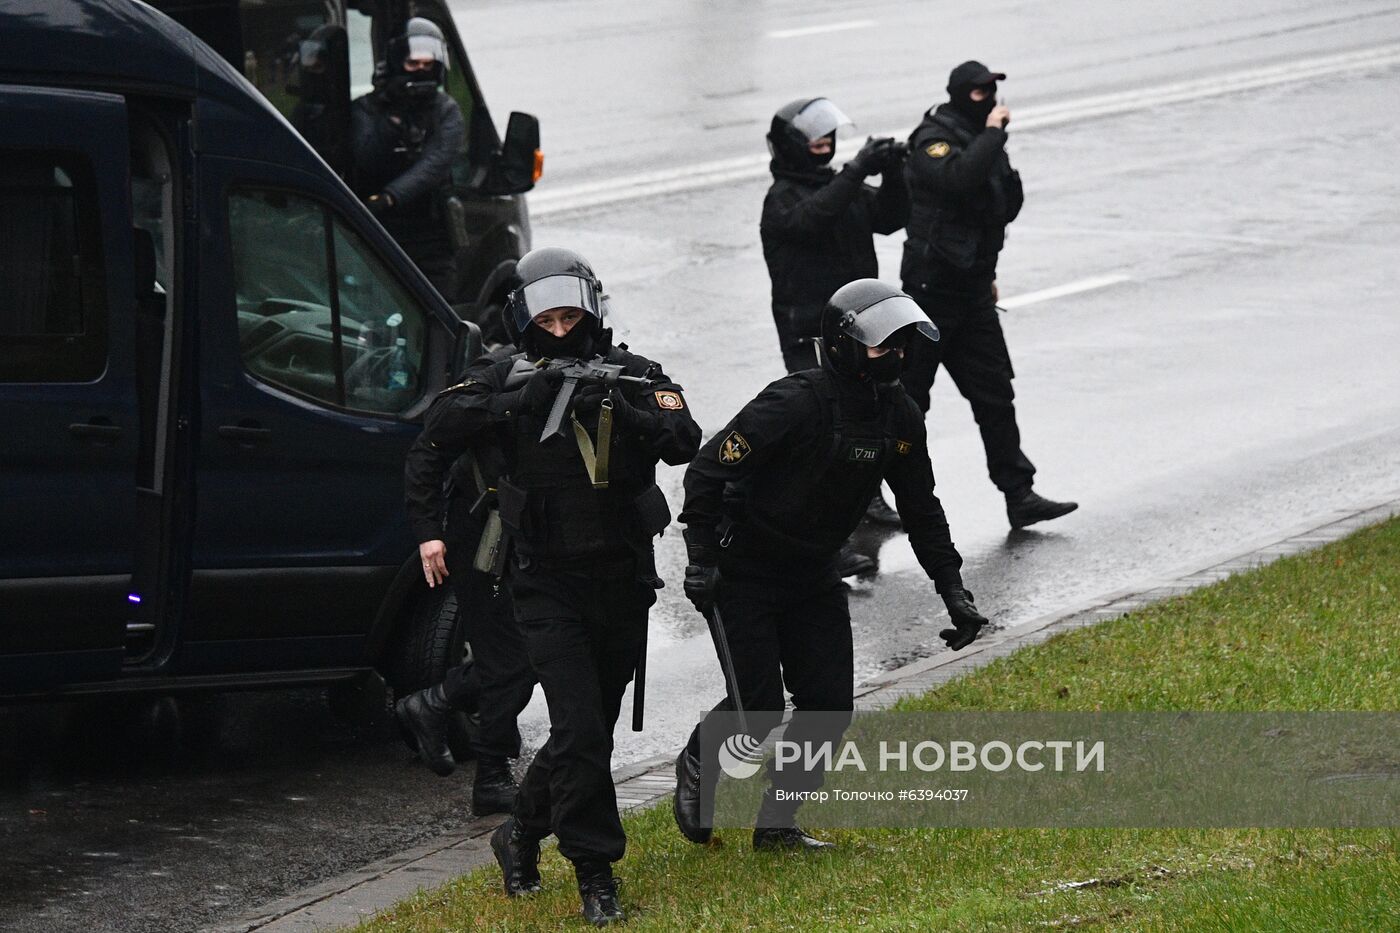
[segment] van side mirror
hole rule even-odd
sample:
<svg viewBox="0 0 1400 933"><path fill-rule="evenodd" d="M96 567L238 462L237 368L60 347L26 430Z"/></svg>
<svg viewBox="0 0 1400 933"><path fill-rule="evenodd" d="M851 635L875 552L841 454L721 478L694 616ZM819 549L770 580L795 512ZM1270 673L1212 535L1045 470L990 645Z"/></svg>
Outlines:
<svg viewBox="0 0 1400 933"><path fill-rule="evenodd" d="M491 194L517 194L531 190L543 172L543 153L540 147L539 120L532 115L514 111L510 116L505 137L500 150L494 161L487 186Z"/></svg>
<svg viewBox="0 0 1400 933"><path fill-rule="evenodd" d="M461 381L469 364L483 354L483 344L480 327L473 322L458 319L451 354L448 363L448 384L455 384Z"/></svg>

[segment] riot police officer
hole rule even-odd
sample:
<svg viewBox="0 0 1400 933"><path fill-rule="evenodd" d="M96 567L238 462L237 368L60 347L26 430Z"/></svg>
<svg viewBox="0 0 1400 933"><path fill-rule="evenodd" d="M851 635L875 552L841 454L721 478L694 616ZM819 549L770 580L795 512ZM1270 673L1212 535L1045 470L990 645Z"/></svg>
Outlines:
<svg viewBox="0 0 1400 933"><path fill-rule="evenodd" d="M774 115L767 138L774 181L765 198L760 225L763 252L770 276L773 314L786 369L793 372L817 366L815 347L823 305L836 289L852 280L879 276L872 234L892 234L903 227L909 215L909 194L903 173L904 149L891 138L871 139L838 173L829 168L838 131L852 123L829 99L803 98L787 104ZM876 174L883 179L878 189L863 181Z"/></svg>
<svg viewBox="0 0 1400 933"><path fill-rule="evenodd" d="M529 702L536 682L512 608L509 590L490 569L476 566L479 546L488 524L489 493L499 472L499 454L487 445L468 446L467 440L433 426L450 407L450 392L436 400L425 416L425 429L408 453L405 468L406 503L429 587L452 583L473 655L473 662L449 668L443 681L404 697L395 704L396 716L417 742L420 758L439 775L450 775L456 766L446 737L454 713L476 713L479 721L471 737L476 764L471 803L477 815L510 811L518 789L508 762L522 751L517 718ZM511 345L488 354L474 366L488 366L512 356L516 349Z"/></svg>
<svg viewBox="0 0 1400 933"><path fill-rule="evenodd" d="M996 102L996 83L1006 77L973 60L953 68L947 86L949 101L928 112L910 137L910 157L907 168L912 204L901 272L903 287L937 325L943 339L935 346L916 346L906 363L904 381L910 394L926 412L931 388L940 362L970 405L982 436L990 478L1006 498L1008 519L1014 529L1061 516L1078 508L1075 502L1054 502L1035 493L1032 487L1035 469L1022 450L1013 401L1013 370L997 311L996 267L1008 224L1015 220L1023 204L1022 184L1005 151L1010 110Z"/></svg>
<svg viewBox="0 0 1400 933"><path fill-rule="evenodd" d="M687 470L683 513L689 561L685 585L687 595L723 634L732 655L735 681L715 711L733 710L735 692L747 713L749 730L759 742L782 719L785 686L797 711L784 737L796 743L834 741L832 711L842 731L853 707L853 654L847 595L836 568L838 550L860 520L873 492L884 479L890 484L916 556L942 596L953 625L938 634L955 650L972 642L985 624L960 576L961 559L951 539L943 509L935 493L923 418L899 382L902 357L912 343L935 341L938 332L908 295L875 279L861 279L839 288L821 313L823 367L792 374L769 385L705 445ZM700 844L710 839L710 821L701 809L701 785L717 779L717 761L703 761L698 727L677 760L676 822L685 837ZM813 849L828 846L795 825L796 803L784 802L769 787L758 814L753 847ZM812 790L821 784L821 772L792 775L790 769L770 776L790 791ZM822 718L803 717L805 711L827 711Z"/></svg>
<svg viewBox="0 0 1400 933"><path fill-rule="evenodd" d="M465 122L457 103L441 89L446 75L446 44L441 30L427 18L415 17L407 21L404 33L387 43L385 59L376 66L373 91L355 101L352 108L352 141L355 190L430 280L449 301L458 300L452 249L440 202L441 193L451 180L452 163L465 144Z"/></svg>
<svg viewBox="0 0 1400 933"><path fill-rule="evenodd" d="M829 168L839 131L853 124L831 100L818 97L793 100L774 115L767 138L774 181L765 198L760 225L763 252L770 276L773 315L786 370L790 373L819 366L816 348L823 305L836 288L856 279L878 277L878 262L873 243L873 234L891 234L904 227L909 215L909 193L903 170L907 149L890 138L873 138L837 173ZM873 571L876 562L848 545L842 551L843 576ZM898 517L877 490L866 517L886 525L899 525ZM878 189L863 181L875 175L882 177Z"/></svg>
<svg viewBox="0 0 1400 933"><path fill-rule="evenodd" d="M622 696L644 649L648 611L661 584L655 570L651 539L669 524L669 512L654 477L657 460L677 465L693 458L701 437L681 390L655 363L613 344L604 326L602 287L586 260L570 250L547 248L534 250L518 262L519 285L511 295L508 311L522 355L477 370L445 401L443 415L429 426L429 437L488 439L501 452L503 467L496 489L501 518L511 535L515 562L507 576L527 651L549 704L550 737L527 770L513 813L490 840L510 896L539 891L539 843L553 831L562 854L573 862L585 917L598 926L623 919L610 864L622 857L625 846L610 769L613 731ZM594 360L617 367L624 378L579 399L562 433L541 438L565 376L557 361Z"/></svg>

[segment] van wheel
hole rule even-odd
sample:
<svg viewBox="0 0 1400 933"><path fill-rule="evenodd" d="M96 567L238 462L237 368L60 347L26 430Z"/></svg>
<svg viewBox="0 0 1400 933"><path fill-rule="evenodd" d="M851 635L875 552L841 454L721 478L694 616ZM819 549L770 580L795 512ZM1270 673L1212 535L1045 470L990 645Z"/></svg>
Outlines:
<svg viewBox="0 0 1400 933"><path fill-rule="evenodd" d="M450 586L441 586L422 592L404 626L390 678L396 699L442 682L448 670L473 658L466 637L466 624L455 594ZM460 762L472 759L471 739L476 727L476 715L455 714L449 730L449 745L455 759ZM411 739L405 734L405 742L417 750Z"/></svg>

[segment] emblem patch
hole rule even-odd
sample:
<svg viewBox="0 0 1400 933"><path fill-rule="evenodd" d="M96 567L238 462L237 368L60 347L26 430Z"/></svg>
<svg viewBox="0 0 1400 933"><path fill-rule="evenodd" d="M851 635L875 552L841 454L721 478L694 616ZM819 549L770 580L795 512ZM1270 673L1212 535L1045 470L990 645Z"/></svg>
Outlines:
<svg viewBox="0 0 1400 933"><path fill-rule="evenodd" d="M934 158L941 158L947 155L950 151L950 145L945 141L938 141L929 145L925 150L926 154Z"/></svg>
<svg viewBox="0 0 1400 933"><path fill-rule="evenodd" d="M681 396L678 392L672 391L656 391L655 396L658 406L663 410L679 410L684 409L685 405Z"/></svg>
<svg viewBox="0 0 1400 933"><path fill-rule="evenodd" d="M896 440L896 452L901 455L909 454L911 447L910 442L900 440Z"/></svg>
<svg viewBox="0 0 1400 933"><path fill-rule="evenodd" d="M734 464L739 462L751 452L751 447L739 432L731 431L722 442L719 452L719 458L722 463L729 464Z"/></svg>
<svg viewBox="0 0 1400 933"><path fill-rule="evenodd" d="M879 459L879 448L865 446L855 445L850 448L849 458L851 461L864 462L873 462Z"/></svg>

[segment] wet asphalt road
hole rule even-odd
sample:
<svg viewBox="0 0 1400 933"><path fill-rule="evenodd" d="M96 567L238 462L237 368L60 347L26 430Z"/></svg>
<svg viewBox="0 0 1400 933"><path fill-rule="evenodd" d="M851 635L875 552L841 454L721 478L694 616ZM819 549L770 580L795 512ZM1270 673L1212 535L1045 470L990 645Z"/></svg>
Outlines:
<svg viewBox="0 0 1400 933"><path fill-rule="evenodd" d="M929 4L657 3L622 11L600 1L461 5L458 18L499 125L510 108L540 115L548 157L534 240L581 249L607 282L628 340L682 381L700 423L711 432L780 370L756 234L763 178L571 211L585 185L754 154L772 108L804 92L828 93L867 131L912 126L954 63L970 53L1011 74L1012 157L1027 183L1027 207L1011 231L1001 278L1024 440L1046 494L1080 499L1081 511L1041 530L1009 535L966 403L940 378L929 432L940 491L981 608L1006 627L1400 487L1400 188L1393 174L1400 136L1391 114L1400 73L1393 65L1018 132L1015 114L1098 95L1346 52L1400 43L1400 13L1378 3L1175 4L1149 14L1100 3L976 5L976 23ZM386 727L357 732L333 719L315 690L176 703L0 710L0 930L195 930L468 821L466 780L441 780L414 766ZM720 683L702 623L672 584L653 613L647 733L618 732L618 759L633 760L673 748ZM902 539L864 532L862 541L879 552L881 575L856 585L851 604L861 676L934 651L940 608ZM661 540L663 577L679 582L683 557L677 533ZM880 242L882 271L896 274L901 236ZM545 717L539 698L527 713L527 742L542 739ZM680 471L668 471L662 483L678 508ZM1063 298L1035 298L1066 284L1086 289Z"/></svg>

